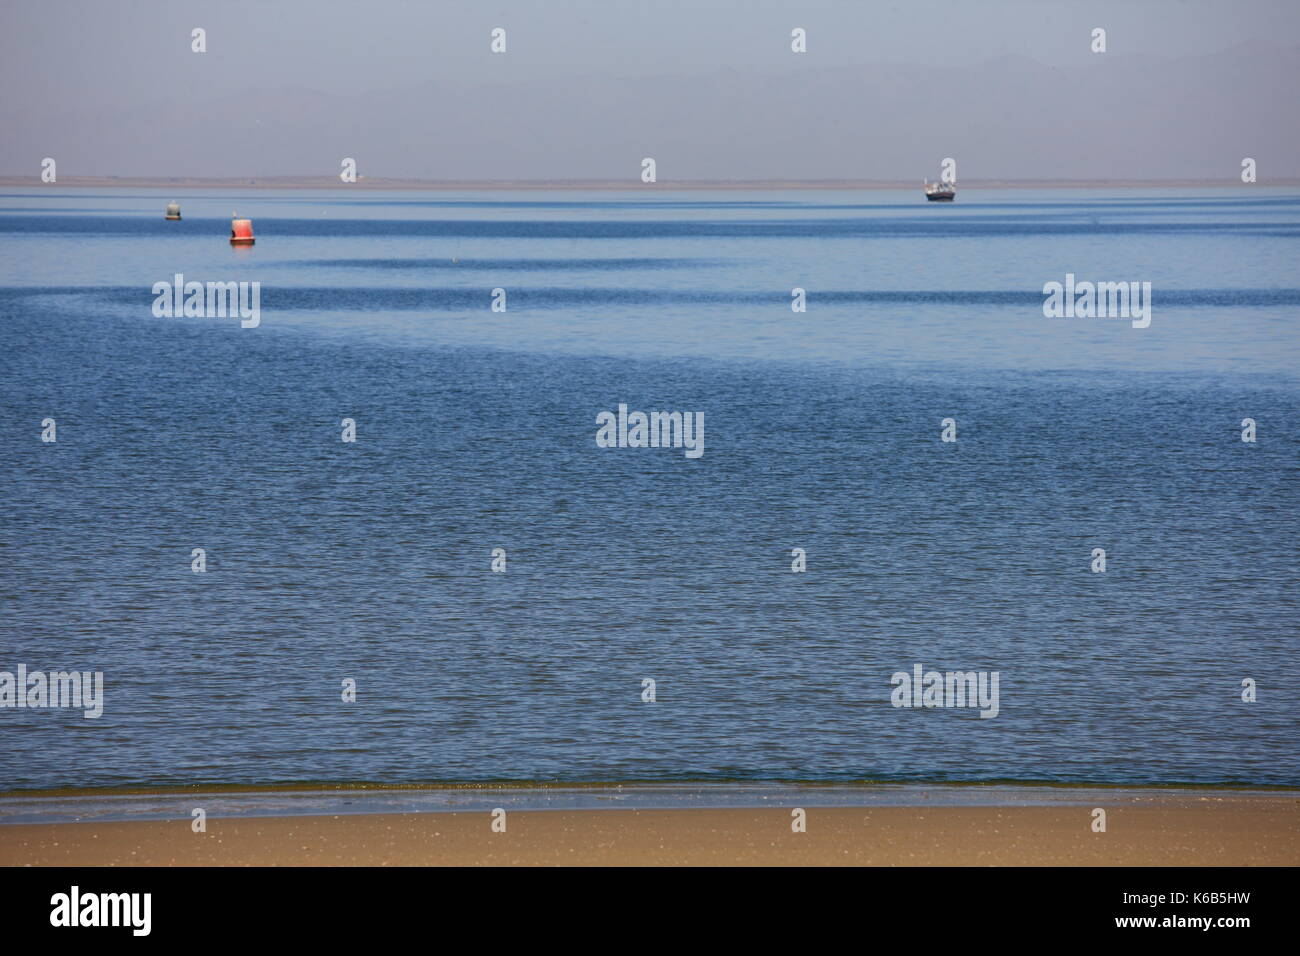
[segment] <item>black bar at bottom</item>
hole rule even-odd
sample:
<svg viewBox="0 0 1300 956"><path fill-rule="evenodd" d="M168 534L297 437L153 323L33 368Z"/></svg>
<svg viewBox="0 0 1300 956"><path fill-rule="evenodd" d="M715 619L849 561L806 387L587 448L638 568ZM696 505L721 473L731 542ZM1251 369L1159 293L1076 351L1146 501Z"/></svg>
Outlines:
<svg viewBox="0 0 1300 956"><path fill-rule="evenodd" d="M893 940L960 946L996 939L987 933L1051 932L1049 939L1064 941L1095 937L1186 940L1194 936L1228 945L1255 930L1285 929L1295 871L1281 868L1119 869L1071 868L1013 869L935 868L881 869L571 869L543 873L528 869L365 869L361 868L211 869L0 868L0 912L7 944L32 937L53 942L60 937L169 941L344 944L348 939L401 942L420 932L458 930L469 934L454 945L499 945L511 938L538 944L608 930L610 946L675 947L691 938L668 930L687 925L732 938L762 937L776 929L848 932L865 943ZM117 921L117 926L70 925Z"/></svg>

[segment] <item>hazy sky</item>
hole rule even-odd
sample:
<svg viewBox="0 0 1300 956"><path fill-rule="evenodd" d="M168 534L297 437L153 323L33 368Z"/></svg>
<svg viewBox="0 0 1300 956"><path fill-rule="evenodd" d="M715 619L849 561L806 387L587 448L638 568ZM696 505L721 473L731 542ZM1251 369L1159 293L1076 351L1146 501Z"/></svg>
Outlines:
<svg viewBox="0 0 1300 956"><path fill-rule="evenodd" d="M144 176L337 174L342 156L356 157L362 175L443 178L636 178L642 156L655 156L661 178L917 178L936 175L940 158L954 156L962 178L1103 178L1230 177L1244 155L1258 159L1261 179L1300 175L1298 0L1026 0L939 2L765 2L761 0L521 0L517 2L397 2L328 0L239 2L4 0L0 15L0 173L38 175L42 157L55 157L61 174ZM489 52L491 28L507 29L508 53ZM807 29L808 53L791 53L790 30ZM207 29L207 53L190 52L190 30ZM1107 53L1090 52L1092 28L1107 29Z"/></svg>

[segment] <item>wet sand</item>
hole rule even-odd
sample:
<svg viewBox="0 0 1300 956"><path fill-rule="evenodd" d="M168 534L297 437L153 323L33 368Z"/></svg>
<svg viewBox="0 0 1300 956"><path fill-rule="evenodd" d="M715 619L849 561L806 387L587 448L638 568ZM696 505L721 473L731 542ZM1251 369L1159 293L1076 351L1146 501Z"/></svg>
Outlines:
<svg viewBox="0 0 1300 956"><path fill-rule="evenodd" d="M807 808L806 832L792 832L792 809L510 810L504 832L493 832L490 812L367 814L321 816L208 818L206 833L193 833L190 820L16 824L0 825L0 864L122 866L332 865L397 866L454 865L837 865L1219 866L1300 864L1300 799L1292 796L1237 798L1179 796L1108 806L1103 793L1095 805L1107 809L1106 832L1094 832L1091 806Z"/></svg>

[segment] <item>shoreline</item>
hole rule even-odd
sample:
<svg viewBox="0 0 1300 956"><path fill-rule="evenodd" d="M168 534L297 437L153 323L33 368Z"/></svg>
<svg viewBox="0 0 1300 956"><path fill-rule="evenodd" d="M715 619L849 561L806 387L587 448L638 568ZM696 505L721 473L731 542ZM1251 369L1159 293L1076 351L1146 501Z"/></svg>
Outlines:
<svg viewBox="0 0 1300 956"><path fill-rule="evenodd" d="M1069 807L1125 804L1135 806L1172 801L1288 802L1300 808L1300 788L1273 785L1179 784L1082 784L1051 782L942 782L707 781L573 782L488 782L396 784L322 782L279 785L194 785L18 791L0 794L0 828L23 825L187 820L195 806L221 818L311 817L480 812L500 807L511 811L596 811L623 808L643 810L753 810L778 806L854 809L887 808L956 808Z"/></svg>

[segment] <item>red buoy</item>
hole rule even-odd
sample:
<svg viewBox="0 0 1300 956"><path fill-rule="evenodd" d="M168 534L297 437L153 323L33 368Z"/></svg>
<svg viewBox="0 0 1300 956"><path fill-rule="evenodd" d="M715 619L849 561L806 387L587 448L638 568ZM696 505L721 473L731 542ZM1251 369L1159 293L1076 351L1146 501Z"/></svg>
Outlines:
<svg viewBox="0 0 1300 956"><path fill-rule="evenodd" d="M251 220L235 218L232 221L232 229L230 239L230 244L241 245L252 245L255 241Z"/></svg>

